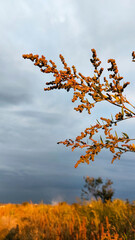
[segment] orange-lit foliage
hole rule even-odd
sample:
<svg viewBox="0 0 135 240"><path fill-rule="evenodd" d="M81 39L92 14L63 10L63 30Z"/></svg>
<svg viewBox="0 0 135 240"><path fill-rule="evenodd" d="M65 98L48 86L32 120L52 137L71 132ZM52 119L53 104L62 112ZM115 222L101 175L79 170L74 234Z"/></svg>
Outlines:
<svg viewBox="0 0 135 240"><path fill-rule="evenodd" d="M93 201L83 205L77 204L68 205L67 203L60 203L54 206L50 205L40 204L35 205L30 203L24 205L14 204L0 205L0 240L4 240L8 239L13 240L49 240L116 240L135 239L135 205L124 202L120 200L115 200L112 202L109 201L104 204L100 201Z"/></svg>
<svg viewBox="0 0 135 240"><path fill-rule="evenodd" d="M68 92L71 88L73 91L73 95L72 102L75 102L76 100L80 100L81 104L74 108L77 111L81 113L84 109L91 115L91 109L95 107L96 103L104 101L116 106L120 109L119 110L114 117L108 118L101 117L99 122L97 119L97 123L87 128L73 141L71 139L59 142L57 143L62 143L67 146L71 146L73 152L73 150L78 147L81 148L86 148L85 154L80 157L75 166L76 167L81 163L86 162L88 165L90 160L94 161L95 156L104 148L109 149L113 154L112 162L116 159L120 159L121 155L126 152L135 152L135 145L131 142L135 139L131 139L126 133L122 133L120 137L118 136L116 130L114 134L112 131L112 127L118 125L116 124L124 120L134 118L135 116L134 107L127 99L123 94L124 90L131 83L129 82L122 83L123 78L118 72L117 64L114 59L109 59L108 61L111 65L107 70L112 72L109 76L109 81L105 76L102 81L100 79L104 69L100 66L101 62L99 58L97 57L96 50L92 48L92 58L90 60L94 68L94 77L84 77L81 73L77 73L76 69L74 65L70 68L65 61L64 57L60 54L60 59L64 67L64 70L58 70L56 64L51 60L47 61L43 55L40 59L38 55L28 54L24 54L23 57L25 59L29 59L34 62L34 65L40 68L41 72L46 73L52 73L55 80L45 83L49 86L43 90L48 91L55 89L64 89ZM103 131L104 137L104 141L100 135L99 140L95 140L93 136L100 131ZM135 52L132 53L133 61L135 63ZM89 139L90 143L87 143L87 141L83 141L84 138Z"/></svg>

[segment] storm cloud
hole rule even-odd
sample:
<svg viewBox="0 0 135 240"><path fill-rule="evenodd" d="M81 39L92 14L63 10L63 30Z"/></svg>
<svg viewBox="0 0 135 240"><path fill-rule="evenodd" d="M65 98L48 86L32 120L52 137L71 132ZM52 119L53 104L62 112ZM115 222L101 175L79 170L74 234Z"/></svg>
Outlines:
<svg viewBox="0 0 135 240"><path fill-rule="evenodd" d="M111 161L111 154L104 150L88 167L85 163L81 165L76 169L73 168L82 153L80 150L73 152L62 145L57 145L58 141L76 137L84 129L94 122L97 117L104 116L108 116L116 110L109 106L102 104L96 108L96 113L89 116L85 113L80 114L74 111L75 106L71 101L72 95L72 91L68 93L63 90L57 91L44 92L45 82L53 78L40 72L39 68L35 67L32 62L23 59L22 54L30 53L44 55L48 60L52 59L60 70L62 66L59 57L60 52L64 57L69 66L75 65L78 71L86 76L93 75L93 68L89 60L91 57L91 49L95 48L104 68L104 75L108 74L107 70L108 66L107 60L110 58L115 58L120 74L124 77L124 81L130 81L131 83L126 91L126 95L130 101L134 104L134 89L135 85L134 78L134 65L131 54L134 49L135 38L134 25L134 17L135 3L130 0L125 1L119 0L103 0L91 1L69 0L65 1L61 0L38 0L19 0L6 1L2 0L0 11L0 30L1 34L0 47L0 142L0 190L1 202L19 202L28 201L39 202L42 200L47 203L57 200L63 200L71 203L75 201L76 197L80 195L83 184L83 176L89 175L90 176L108 178L112 179L114 183L115 197L133 200L135 196L134 181L135 160L133 154L124 154L120 161L116 161L112 166ZM134 137L134 123L132 119L120 125L118 132L127 130L131 137Z"/></svg>

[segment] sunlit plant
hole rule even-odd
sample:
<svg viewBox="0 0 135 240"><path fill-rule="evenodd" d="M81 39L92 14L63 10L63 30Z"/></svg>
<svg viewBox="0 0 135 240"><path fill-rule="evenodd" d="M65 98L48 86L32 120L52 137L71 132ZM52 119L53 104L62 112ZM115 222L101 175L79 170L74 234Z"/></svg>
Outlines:
<svg viewBox="0 0 135 240"><path fill-rule="evenodd" d="M94 161L95 156L104 148L109 149L113 153L112 164L115 159L119 159L123 153L130 152L135 152L135 145L133 142L135 139L130 138L124 131L121 136L118 136L117 132L113 133L113 126L115 126L122 121L133 118L135 117L135 106L133 106L123 94L125 89L131 82L122 82L123 77L119 74L117 65L114 58L107 61L112 65L107 70L111 72L108 80L105 76L101 82L101 76L104 70L101 66L100 68L101 62L97 55L95 49L91 49L92 53L92 57L90 60L94 68L94 74L91 78L90 76L86 77L79 72L78 74L74 64L71 69L65 61L64 57L60 53L59 57L64 67L64 70L58 70L56 64L51 60L47 61L45 57L42 54L41 59L38 55L28 54L24 54L23 57L25 59L29 59L34 62L34 65L40 68L41 72L46 73L52 73L55 80L46 83L47 87L43 89L46 91L57 89L65 89L68 93L72 88L73 94L72 102L79 100L80 104L73 109L81 113L85 109L91 115L91 109L93 109L97 103L104 101L109 103L118 107L118 111L115 115L108 118L102 117L97 121L95 125L91 125L87 128L78 136L74 140L70 139L63 141L57 142L71 147L72 151L77 148L86 148L85 155L81 155L75 166L76 167L81 163L87 162L85 163L89 164L90 160ZM103 132L99 139L94 139L94 135L101 130ZM132 52L133 62L135 62L135 52ZM86 140L89 139L89 142Z"/></svg>

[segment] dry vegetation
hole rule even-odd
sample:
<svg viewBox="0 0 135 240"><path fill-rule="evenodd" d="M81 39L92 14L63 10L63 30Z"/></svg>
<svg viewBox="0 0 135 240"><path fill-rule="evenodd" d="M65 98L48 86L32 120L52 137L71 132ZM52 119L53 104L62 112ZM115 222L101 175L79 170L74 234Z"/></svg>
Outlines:
<svg viewBox="0 0 135 240"><path fill-rule="evenodd" d="M96 201L92 201L86 204L77 204L77 203L70 205L64 202L53 206L52 205L48 205L41 203L35 206L33 203L13 204L0 205L0 239L3 240L91 240L115 240L127 240L125 239L131 240L135 239L135 201L131 204L118 199L111 202L103 203L100 200Z"/></svg>
<svg viewBox="0 0 135 240"><path fill-rule="evenodd" d="M37 55L29 54L24 54L23 57L25 59L30 59L34 64L34 65L39 67L42 73L53 74L54 80L46 83L47 87L43 89L46 91L65 89L68 93L71 89L73 93L72 103L80 101L80 104L73 109L81 113L86 110L88 114L91 114L91 110L99 103L104 101L118 109L117 113L106 118L103 116L96 120L96 124L91 125L81 132L81 134L74 139L76 140L68 139L58 142L58 144L61 143L68 147L70 146L73 152L77 148L85 149L85 155L81 155L75 166L76 167L81 163L85 163L89 164L91 160L94 161L96 155L100 153L102 149L108 149L113 155L112 162L117 159L120 159L122 154L129 152L135 152L135 145L133 142L135 138L130 138L126 133L122 132L121 136L118 136L117 131L113 132L113 127L117 126L121 121L135 118L135 107L126 97L124 92L126 87L131 83L129 82L123 82L123 77L119 73L117 65L115 59L109 59L108 62L111 65L107 70L111 72L107 78L105 77L101 79L104 68L100 67L101 63L100 59L97 56L96 49L91 49L92 53L92 57L90 61L94 68L94 74L92 77L88 76L87 77L79 72L78 74L74 64L71 69L67 64L64 58L61 54L59 56L64 68L63 70L58 70L56 64L51 60L46 60L45 56L42 55L41 58ZM135 52L132 52L133 62L135 62ZM98 135L98 139L93 136ZM100 132L102 132L102 136L100 136Z"/></svg>

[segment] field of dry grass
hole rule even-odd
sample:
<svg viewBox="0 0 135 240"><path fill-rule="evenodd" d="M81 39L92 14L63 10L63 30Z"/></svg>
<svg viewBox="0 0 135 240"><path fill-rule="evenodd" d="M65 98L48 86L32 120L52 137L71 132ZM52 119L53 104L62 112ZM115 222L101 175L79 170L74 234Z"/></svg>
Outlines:
<svg viewBox="0 0 135 240"><path fill-rule="evenodd" d="M118 199L111 201L104 204L100 201L92 201L86 204L77 204L77 203L70 205L64 202L56 205L48 205L41 203L36 205L32 203L14 204L10 204L0 205L0 240L115 240L135 240L135 201L131 204Z"/></svg>

